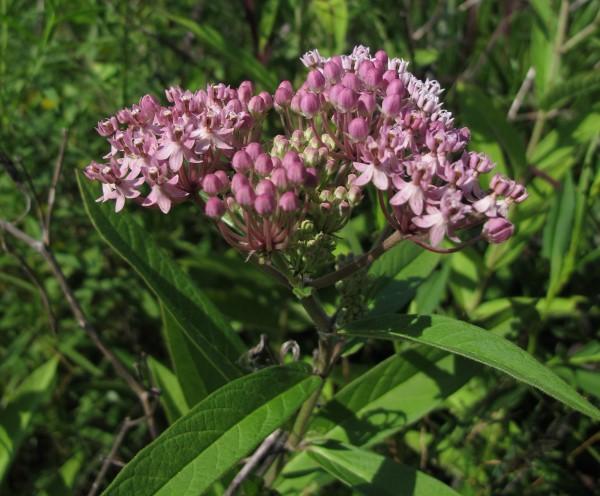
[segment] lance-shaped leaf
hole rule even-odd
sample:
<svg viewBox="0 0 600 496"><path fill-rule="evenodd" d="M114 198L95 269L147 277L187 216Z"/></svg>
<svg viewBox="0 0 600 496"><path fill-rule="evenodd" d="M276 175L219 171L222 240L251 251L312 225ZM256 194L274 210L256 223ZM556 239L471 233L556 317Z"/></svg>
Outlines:
<svg viewBox="0 0 600 496"><path fill-rule="evenodd" d="M357 337L396 340L405 339L448 351L466 357L497 369L525 383L537 388L574 409L596 419L600 419L600 411L586 400L548 368L543 365L522 349L502 337L470 324L442 316L388 315L377 318L361 320L348 325L342 334Z"/></svg>
<svg viewBox="0 0 600 496"><path fill-rule="evenodd" d="M78 175L79 186L86 210L94 226L107 243L135 269L161 301L165 309L177 322L186 334L195 352L205 363L203 378L205 388L209 392L241 374L236 362L244 350L242 342L229 326L219 311L206 296L171 258L153 242L148 233L127 214L115 214L110 205L101 205L95 202L96 193L92 185Z"/></svg>
<svg viewBox="0 0 600 496"><path fill-rule="evenodd" d="M456 492L440 481L424 473L410 467L399 464L381 455L352 446L341 444L329 444L322 446L311 446L308 451L310 457L314 459L322 468L349 487L360 494L378 496L433 496L459 496Z"/></svg>
<svg viewBox="0 0 600 496"><path fill-rule="evenodd" d="M417 347L389 357L344 387L327 403L310 424L307 438L312 439L324 439L350 443L362 447L371 446L378 443L419 419L441 405L446 399L469 381L482 367L473 361L435 349L424 347ZM282 472L275 487L283 496L298 494L302 489L316 482L320 476L317 464L304 452L300 452L291 459Z"/></svg>
<svg viewBox="0 0 600 496"><path fill-rule="evenodd" d="M289 419L321 382L320 378L311 374L305 364L294 364L289 366L274 366L235 380L205 398L188 413L177 421L152 443L142 450L129 462L103 494L107 496L143 496L158 495L197 496L207 489L239 461L258 446L260 442Z"/></svg>
<svg viewBox="0 0 600 496"><path fill-rule="evenodd" d="M148 366L152 375L154 382L160 391L160 400L170 424L189 411L189 407L184 396L181 385L174 373L156 359L149 357L148 362Z"/></svg>

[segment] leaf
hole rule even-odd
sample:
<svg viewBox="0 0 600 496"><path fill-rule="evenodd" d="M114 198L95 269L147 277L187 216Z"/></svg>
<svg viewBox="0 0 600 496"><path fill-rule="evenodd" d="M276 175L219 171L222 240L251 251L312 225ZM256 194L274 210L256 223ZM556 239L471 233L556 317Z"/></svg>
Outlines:
<svg viewBox="0 0 600 496"><path fill-rule="evenodd" d="M214 392L198 404L186 415L178 420L153 442L142 450L123 469L103 495L138 496L160 495L195 496L202 493L259 444L266 437L289 419L321 382L320 378L310 374L308 367L302 364L294 364L290 366L274 366L235 380Z"/></svg>
<svg viewBox="0 0 600 496"><path fill-rule="evenodd" d="M4 478L21 444L28 434L34 412L39 408L41 404L48 400L54 383L58 361L55 357L37 368L27 376L15 391L9 402L0 412L0 482Z"/></svg>
<svg viewBox="0 0 600 496"><path fill-rule="evenodd" d="M160 390L160 399L165 411L169 424L171 424L189 411L189 407L184 396L181 386L173 372L154 358L148 357L148 365L154 382Z"/></svg>
<svg viewBox="0 0 600 496"><path fill-rule="evenodd" d="M210 392L205 385L205 379L211 372L202 356L196 350L193 344L187 336L184 330L172 316L164 309L164 305L161 305L161 310L163 326L163 333L173 368L187 404L192 407L205 397Z"/></svg>
<svg viewBox="0 0 600 496"><path fill-rule="evenodd" d="M367 319L349 324L342 333L349 336L390 340L405 339L441 349L466 357L497 369L525 383L537 388L574 409L596 419L600 419L600 411L546 367L538 362L529 354L514 344L498 335L493 334L473 325L442 316L390 315L372 319Z"/></svg>
<svg viewBox="0 0 600 496"><path fill-rule="evenodd" d="M479 288L485 272L484 265L478 253L472 249L465 249L451 255L451 259L450 288L455 299L459 303L460 307L468 313L472 312L478 304L481 297L479 292Z"/></svg>
<svg viewBox="0 0 600 496"><path fill-rule="evenodd" d="M230 380L239 376L241 372L235 363L242 353L244 349L240 339L229 327L222 316L210 301L194 284L170 257L154 243L146 231L127 214L116 215L110 206L96 203L92 185L78 174L77 179L86 210L95 228L110 246L133 267L155 293L169 314L174 318L184 331L194 347L194 352L203 358L205 370L211 372L204 375L206 389L211 392Z"/></svg>
<svg viewBox="0 0 600 496"><path fill-rule="evenodd" d="M441 259L441 255L425 250L412 243L401 243L378 259L370 269L369 275L376 279L376 283L374 308L369 313L373 316L398 311L414 297L420 284L430 275Z"/></svg>
<svg viewBox="0 0 600 496"><path fill-rule="evenodd" d="M510 175L516 178L520 178L524 176L527 170L526 149L522 138L514 126L508 123L505 113L496 108L492 100L476 86L461 84L457 85L462 115L465 122L472 130L482 134L490 141L499 143L508 158L510 166Z"/></svg>
<svg viewBox="0 0 600 496"><path fill-rule="evenodd" d="M190 18L174 15L166 11L162 11L162 15L185 28L195 35L199 40L212 48L226 59L241 73L261 84L266 88L271 90L275 88L277 84L275 76L263 65L256 59L252 53L243 47L228 40L218 31L211 26L204 24L200 24Z"/></svg>
<svg viewBox="0 0 600 496"><path fill-rule="evenodd" d="M327 403L310 424L307 435L307 439L324 439L350 443L360 446L373 446L421 418L439 406L473 377L481 365L464 358L426 347L419 347L389 357L344 387ZM300 452L288 463L277 481L276 489L284 495L297 494L302 488L315 481L319 474L313 461L309 459L306 453Z"/></svg>
<svg viewBox="0 0 600 496"><path fill-rule="evenodd" d="M553 9L551 3L546 0L532 0L531 4L533 16L531 16L532 24L530 54L531 63L534 67L536 71L535 82L535 89L538 99L541 99L546 92L549 85L551 84L552 68L554 57L554 39L557 26L556 17L556 13Z"/></svg>
<svg viewBox="0 0 600 496"><path fill-rule="evenodd" d="M330 37L329 46L332 52L337 53L342 52L346 45L346 38L348 26L348 6L346 0L313 0L310 4L315 20L323 27L323 31Z"/></svg>
<svg viewBox="0 0 600 496"><path fill-rule="evenodd" d="M329 444L321 446L314 445L309 447L308 453L320 466L336 478L360 494L378 496L388 495L393 496L459 496L456 492L438 480L424 473L410 467L398 464L383 456L352 446L341 444Z"/></svg>
<svg viewBox="0 0 600 496"><path fill-rule="evenodd" d="M577 198L571 174L568 174L561 190L556 197L549 215L544 231L542 255L550 259L550 277L548 289L548 298L551 298L557 294L560 289L561 277L564 259L570 244Z"/></svg>

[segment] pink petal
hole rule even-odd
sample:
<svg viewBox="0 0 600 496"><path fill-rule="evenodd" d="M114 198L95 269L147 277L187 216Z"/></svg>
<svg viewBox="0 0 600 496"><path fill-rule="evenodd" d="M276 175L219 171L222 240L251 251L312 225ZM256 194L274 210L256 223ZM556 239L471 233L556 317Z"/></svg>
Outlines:
<svg viewBox="0 0 600 496"><path fill-rule="evenodd" d="M384 191L388 189L389 185L389 179L386 173L374 167L372 168L374 169L373 176L373 182L376 187L380 190Z"/></svg>
<svg viewBox="0 0 600 496"><path fill-rule="evenodd" d="M125 198L123 195L119 195L116 199L115 210L116 213L120 212L124 207L125 203Z"/></svg>
<svg viewBox="0 0 600 496"><path fill-rule="evenodd" d="M409 204L411 208L416 215L420 215L423 210L423 192L417 187L413 186L414 190L412 195L409 201Z"/></svg>
<svg viewBox="0 0 600 496"><path fill-rule="evenodd" d="M374 167L372 166L368 166L370 167L365 168L361 175L356 179L355 178L354 184L358 186L364 186L368 184L371 180L373 176Z"/></svg>
<svg viewBox="0 0 600 496"><path fill-rule="evenodd" d="M181 167L183 163L183 151L179 147L170 157L169 161L169 165L171 169L175 172L179 170Z"/></svg>
<svg viewBox="0 0 600 496"><path fill-rule="evenodd" d="M171 142L168 143L168 144L158 149L155 154L154 157L159 160L165 160L170 157L173 152L178 148L178 144Z"/></svg>

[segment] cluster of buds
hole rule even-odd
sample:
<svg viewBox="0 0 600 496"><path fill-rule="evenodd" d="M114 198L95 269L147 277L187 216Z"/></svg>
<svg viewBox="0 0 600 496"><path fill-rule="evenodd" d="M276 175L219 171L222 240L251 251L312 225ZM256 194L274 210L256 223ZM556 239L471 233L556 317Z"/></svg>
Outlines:
<svg viewBox="0 0 600 496"><path fill-rule="evenodd" d="M202 206L205 215L214 220L225 239L239 250L252 253L299 250L291 245L305 241L298 232L300 226L309 221L316 234L332 235L347 222L354 207L362 200L364 188L372 186L388 223L403 236L434 250L446 238L461 243L460 232L483 225L480 236L492 242L502 242L512 235L513 226L507 219L509 205L523 201L528 196L523 186L500 175L493 176L488 190L482 188L482 175L489 173L495 165L484 155L466 150L470 137L469 129L455 127L452 115L442 107L440 84L436 81L418 79L407 70L408 63L379 51L372 56L368 48L357 46L350 55L323 58L316 49L300 58L310 71L297 92L289 81L283 81L272 95L266 92L255 95L251 82L243 82L237 89L221 84L194 93L171 87L166 93L170 105L163 107L151 96L98 124L98 133L107 138L112 148L103 164L92 162L84 173L104 186L101 201L115 200L119 212L127 199L168 212L172 204L190 200ZM270 140L261 139L262 122L272 106L279 113L285 133Z"/></svg>
<svg viewBox="0 0 600 496"><path fill-rule="evenodd" d="M508 206L525 200L527 194L523 186L497 174L491 180L491 192L484 191L480 185L480 175L490 172L495 165L485 155L467 151L470 134L468 128L455 128L452 114L443 108L440 96L443 90L437 81L422 81L407 71L407 61L390 57L382 50L371 56L368 48L359 46L349 55L324 58L316 50L306 53L301 60L310 71L298 91L293 92L288 82L281 83L274 96L274 105L289 131L298 118L318 136L325 135L337 146L330 154L342 164L351 164L357 176L352 185L362 188L372 183L384 213L391 226L405 236L420 241L428 237L431 249L437 246L447 237L459 243L458 232L482 224L481 235L491 242L502 242L512 235L513 226L507 219Z"/></svg>

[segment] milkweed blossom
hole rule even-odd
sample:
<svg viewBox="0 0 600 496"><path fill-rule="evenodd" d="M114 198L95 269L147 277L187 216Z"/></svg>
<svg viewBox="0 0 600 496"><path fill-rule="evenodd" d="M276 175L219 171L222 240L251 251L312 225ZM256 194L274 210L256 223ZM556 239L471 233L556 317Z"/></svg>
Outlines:
<svg viewBox="0 0 600 496"><path fill-rule="evenodd" d="M466 127L456 127L451 113L442 107L442 88L436 80L421 80L408 71L408 62L379 51L372 55L367 47L358 46L348 55L323 57L316 49L300 57L307 70L306 78L296 90L289 81L282 81L273 94L256 91L248 80L236 88L217 83L195 92L170 87L166 92L167 106L148 95L132 106L99 123L96 130L111 144L104 163L92 162L84 171L88 178L102 183L101 201L115 201L116 212L121 210L127 200L168 213L174 204L189 201L199 204L208 218L213 220L226 241L241 251L260 254L289 249L298 231L308 220L317 233L332 234L343 227L370 187L390 226L401 235L433 250L446 239L462 244L464 234L481 227L478 235L495 244L507 240L515 230L507 218L510 206L528 198L524 186L497 173L484 188L484 179L495 167L488 156L468 149L471 134ZM270 138L263 136L263 122L272 108L279 116L284 133Z"/></svg>

